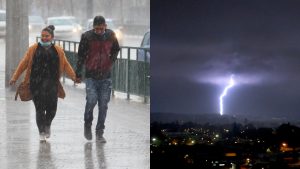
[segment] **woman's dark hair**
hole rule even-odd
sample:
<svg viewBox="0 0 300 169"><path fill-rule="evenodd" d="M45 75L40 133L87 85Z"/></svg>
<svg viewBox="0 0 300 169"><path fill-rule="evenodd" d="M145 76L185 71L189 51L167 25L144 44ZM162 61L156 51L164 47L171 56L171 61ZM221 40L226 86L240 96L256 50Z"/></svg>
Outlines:
<svg viewBox="0 0 300 169"><path fill-rule="evenodd" d="M46 27L41 31L47 31L50 35L51 33L52 37L54 37L54 33L55 27L54 25L50 25Z"/></svg>

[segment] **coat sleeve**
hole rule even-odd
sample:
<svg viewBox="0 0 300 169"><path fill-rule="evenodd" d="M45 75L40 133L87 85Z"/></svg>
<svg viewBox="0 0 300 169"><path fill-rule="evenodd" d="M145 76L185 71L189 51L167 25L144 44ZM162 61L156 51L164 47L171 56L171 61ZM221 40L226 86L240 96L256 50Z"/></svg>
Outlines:
<svg viewBox="0 0 300 169"><path fill-rule="evenodd" d="M83 65L85 61L87 55L88 49L88 40L86 36L88 35L85 32L83 35L82 33L81 39L79 44L78 53L78 58L76 68L76 76L80 78L82 77L82 71Z"/></svg>
<svg viewBox="0 0 300 169"><path fill-rule="evenodd" d="M115 32L112 31L112 35L111 36L113 44L111 50L111 55L110 57L113 62L115 62L117 59L118 54L120 50L120 47L117 39L116 36Z"/></svg>
<svg viewBox="0 0 300 169"><path fill-rule="evenodd" d="M32 52L29 52L33 49L29 48L25 54L22 59L19 63L11 79L12 80L16 80L14 81L18 80L18 79L23 72L27 69L29 62L31 56L30 56Z"/></svg>

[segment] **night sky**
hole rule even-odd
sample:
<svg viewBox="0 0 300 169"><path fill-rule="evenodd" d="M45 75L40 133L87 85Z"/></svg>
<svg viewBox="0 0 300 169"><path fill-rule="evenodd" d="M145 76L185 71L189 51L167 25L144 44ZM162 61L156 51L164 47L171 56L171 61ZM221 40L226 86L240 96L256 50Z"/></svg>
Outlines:
<svg viewBox="0 0 300 169"><path fill-rule="evenodd" d="M228 94L224 99L224 114L247 114L264 115L272 117L300 118L300 0L151 0L151 113L159 112L178 113L186 114L219 113L219 97L233 73L236 84L233 88L229 89Z"/></svg>

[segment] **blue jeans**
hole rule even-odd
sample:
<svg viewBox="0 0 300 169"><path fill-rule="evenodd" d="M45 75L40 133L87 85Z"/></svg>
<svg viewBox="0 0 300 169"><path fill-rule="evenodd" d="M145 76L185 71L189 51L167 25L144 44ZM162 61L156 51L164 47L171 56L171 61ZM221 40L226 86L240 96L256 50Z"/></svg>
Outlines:
<svg viewBox="0 0 300 169"><path fill-rule="evenodd" d="M86 102L84 118L85 122L85 126L90 126L92 125L93 117L93 110L96 104L98 103L98 119L96 127L96 130L104 130L105 126L104 124L105 122L107 112L108 104L110 100L111 91L112 87L112 80L110 79L96 80L91 78L87 78L86 81Z"/></svg>

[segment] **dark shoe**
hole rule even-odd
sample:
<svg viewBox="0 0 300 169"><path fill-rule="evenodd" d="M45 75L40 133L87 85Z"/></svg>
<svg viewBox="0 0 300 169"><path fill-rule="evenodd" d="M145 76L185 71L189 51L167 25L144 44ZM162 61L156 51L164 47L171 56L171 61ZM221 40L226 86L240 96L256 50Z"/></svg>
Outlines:
<svg viewBox="0 0 300 169"><path fill-rule="evenodd" d="M97 137L97 140L96 141L100 143L106 143L106 139L102 136L101 137Z"/></svg>
<svg viewBox="0 0 300 169"><path fill-rule="evenodd" d="M46 126L45 129L45 136L46 138L50 138L51 132L50 126Z"/></svg>
<svg viewBox="0 0 300 169"><path fill-rule="evenodd" d="M84 126L84 135L87 140L92 140L92 135L91 126Z"/></svg>
<svg viewBox="0 0 300 169"><path fill-rule="evenodd" d="M102 130L96 130L96 141L100 143L106 143L106 140L103 136L104 131Z"/></svg>

